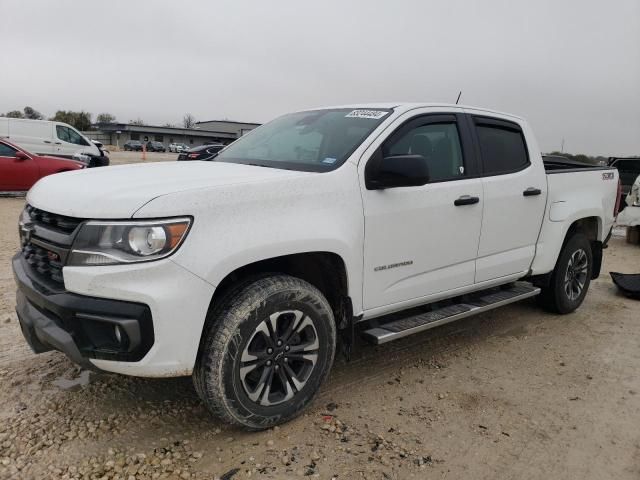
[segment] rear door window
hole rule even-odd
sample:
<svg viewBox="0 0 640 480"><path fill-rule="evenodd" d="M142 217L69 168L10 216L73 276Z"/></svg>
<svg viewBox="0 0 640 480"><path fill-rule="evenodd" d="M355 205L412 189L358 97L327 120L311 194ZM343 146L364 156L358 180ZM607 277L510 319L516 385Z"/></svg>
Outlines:
<svg viewBox="0 0 640 480"><path fill-rule="evenodd" d="M489 176L513 173L524 169L530 165L527 148L522 131L517 124L505 121L475 117L474 121L483 164L483 176Z"/></svg>

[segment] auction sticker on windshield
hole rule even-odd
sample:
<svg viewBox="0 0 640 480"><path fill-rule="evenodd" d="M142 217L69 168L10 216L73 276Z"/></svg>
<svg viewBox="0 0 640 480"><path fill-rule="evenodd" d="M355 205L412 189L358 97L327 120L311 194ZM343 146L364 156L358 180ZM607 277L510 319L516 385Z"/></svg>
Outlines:
<svg viewBox="0 0 640 480"><path fill-rule="evenodd" d="M389 113L388 111L370 110L353 110L344 117L347 118L361 118L376 119L380 119Z"/></svg>

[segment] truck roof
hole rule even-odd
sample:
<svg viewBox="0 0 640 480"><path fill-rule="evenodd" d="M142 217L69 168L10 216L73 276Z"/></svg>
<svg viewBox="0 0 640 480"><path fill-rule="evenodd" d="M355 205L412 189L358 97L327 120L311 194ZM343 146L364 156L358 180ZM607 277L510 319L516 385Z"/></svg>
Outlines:
<svg viewBox="0 0 640 480"><path fill-rule="evenodd" d="M327 106L305 109L310 111L315 110L344 108L361 109L393 109L397 112L401 113L418 108L435 107L460 108L478 111L482 111L487 113L510 117L523 120L520 116L509 113L486 108L467 105L449 103L433 102L383 102L379 103L347 104L343 105Z"/></svg>

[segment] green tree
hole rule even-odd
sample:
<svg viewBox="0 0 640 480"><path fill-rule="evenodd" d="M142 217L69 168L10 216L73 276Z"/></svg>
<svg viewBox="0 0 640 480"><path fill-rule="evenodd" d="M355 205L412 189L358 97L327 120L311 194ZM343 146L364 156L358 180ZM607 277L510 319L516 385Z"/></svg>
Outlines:
<svg viewBox="0 0 640 480"><path fill-rule="evenodd" d="M101 113L97 115L96 120L97 123L103 123L108 124L115 123L117 118L113 115L109 113Z"/></svg>
<svg viewBox="0 0 640 480"><path fill-rule="evenodd" d="M2 116L12 118L24 118L24 114L21 111L17 110L13 110L15 111L10 111L2 115Z"/></svg>
<svg viewBox="0 0 640 480"><path fill-rule="evenodd" d="M54 116L49 119L55 121L66 123L72 126L81 131L85 131L91 129L91 113L82 111L79 112L58 110Z"/></svg>
<svg viewBox="0 0 640 480"><path fill-rule="evenodd" d="M29 106L25 106L23 110L24 112L24 118L36 120L42 120L44 117L40 112L36 110Z"/></svg>

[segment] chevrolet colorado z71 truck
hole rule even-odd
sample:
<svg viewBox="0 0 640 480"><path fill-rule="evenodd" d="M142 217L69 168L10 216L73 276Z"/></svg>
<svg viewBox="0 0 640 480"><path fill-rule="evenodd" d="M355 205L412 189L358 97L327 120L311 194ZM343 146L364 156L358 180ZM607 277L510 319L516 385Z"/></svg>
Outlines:
<svg viewBox="0 0 640 480"><path fill-rule="evenodd" d="M431 104L393 104L327 108L288 114L258 128L224 149L213 161L178 162L123 166L66 173L42 179L30 190L19 224L22 248L12 261L17 285L17 313L25 338L36 353L57 349L82 366L130 375L160 377L192 375L196 390L211 411L223 419L255 430L294 418L314 396L330 370L338 344L348 350L357 335L380 344L536 295L543 306L562 315L573 311L582 303L592 278L597 278L617 207L618 174L615 169L554 162L544 163L529 125L519 117L476 108Z"/></svg>

